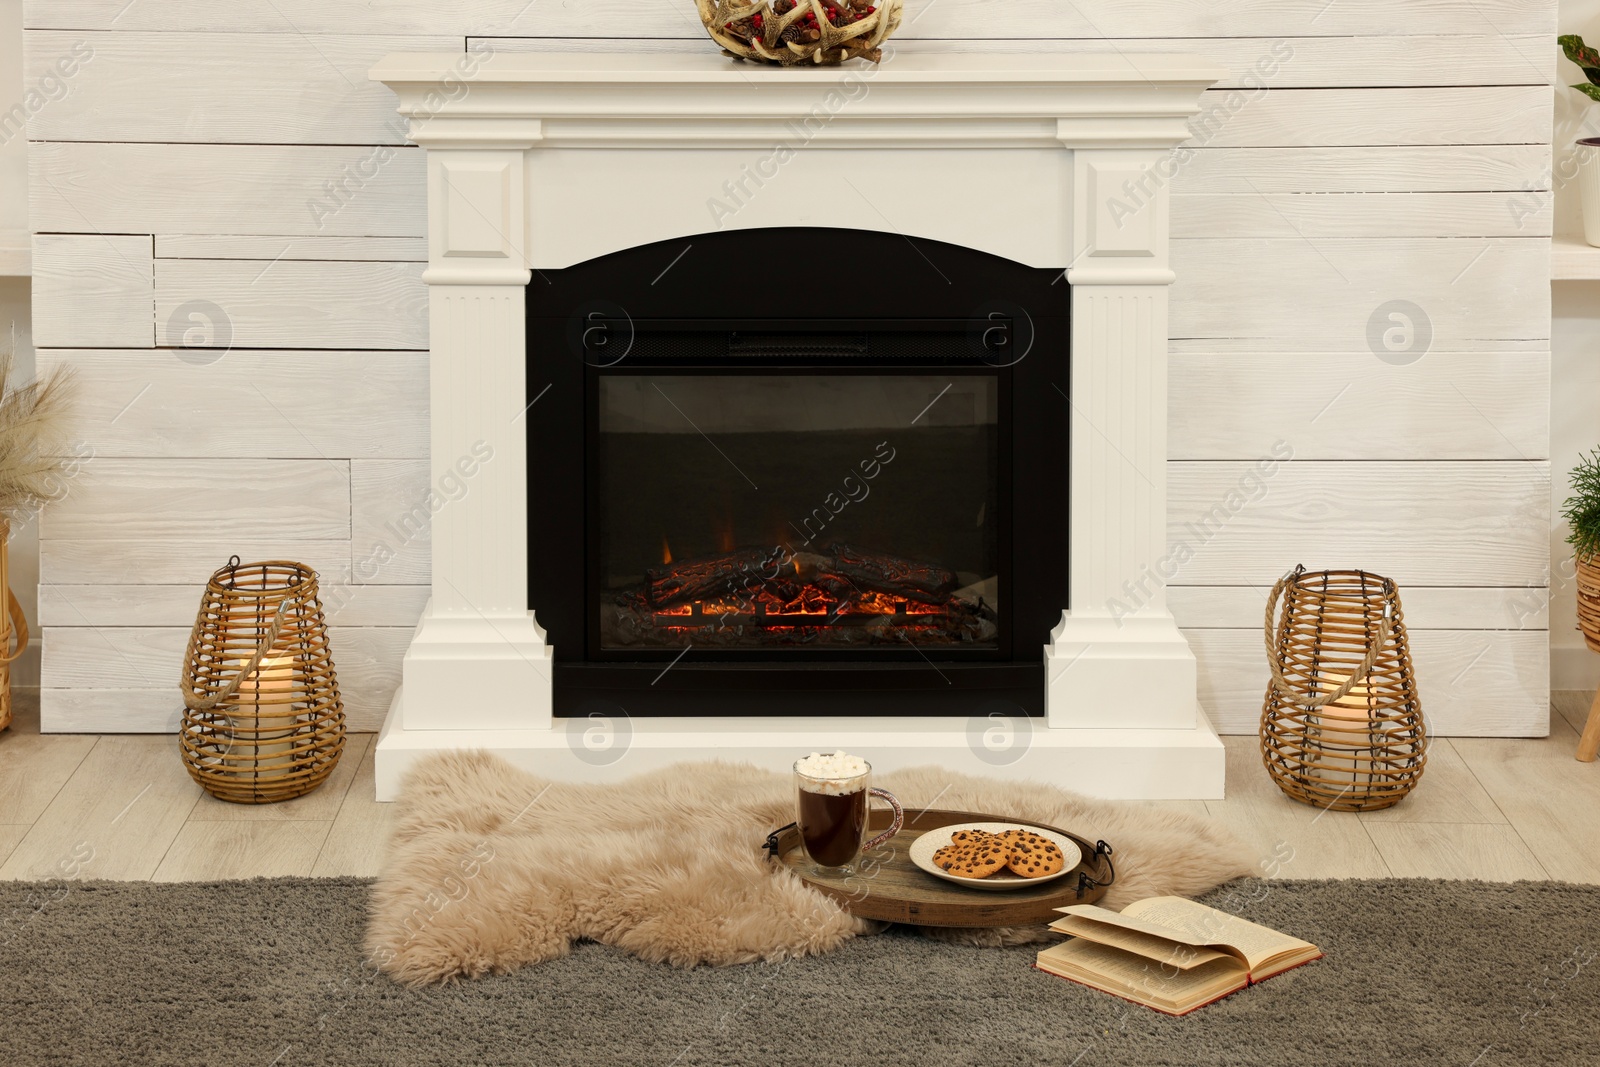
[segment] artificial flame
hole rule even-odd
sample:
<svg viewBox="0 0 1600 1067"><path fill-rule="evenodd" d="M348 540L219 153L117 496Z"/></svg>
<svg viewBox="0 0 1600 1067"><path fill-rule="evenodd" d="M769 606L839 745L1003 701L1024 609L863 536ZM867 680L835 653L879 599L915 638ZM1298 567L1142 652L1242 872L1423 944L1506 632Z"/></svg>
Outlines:
<svg viewBox="0 0 1600 1067"><path fill-rule="evenodd" d="M763 588L747 599L733 597L702 600L654 609L658 618L687 618L699 614L705 616L751 616L759 610L766 618L806 616L836 618L841 615L867 615L904 618L922 616L929 620L924 625L937 625L935 618L943 619L947 612L942 606L877 592L861 595L842 601L813 585L807 585L794 600L786 600ZM668 624L668 629L692 632L693 626L684 627ZM768 629L786 629L768 624Z"/></svg>
<svg viewBox="0 0 1600 1067"><path fill-rule="evenodd" d="M667 538L664 535L662 541L662 564L669 564L673 562L673 558Z"/></svg>

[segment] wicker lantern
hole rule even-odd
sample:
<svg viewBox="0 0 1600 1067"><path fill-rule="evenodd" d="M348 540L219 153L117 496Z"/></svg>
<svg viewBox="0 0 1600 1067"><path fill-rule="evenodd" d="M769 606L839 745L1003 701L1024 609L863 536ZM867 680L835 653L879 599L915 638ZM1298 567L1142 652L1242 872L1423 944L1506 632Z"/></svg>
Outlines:
<svg viewBox="0 0 1600 1067"><path fill-rule="evenodd" d="M1424 772L1427 741L1398 593L1392 580L1361 571L1307 571L1299 567L1275 584L1266 609L1265 638L1271 672L1260 727L1263 762L1272 778L1287 795L1310 805L1344 811L1368 811L1392 806L1409 792ZM1276 616L1279 599L1283 602L1282 617Z"/></svg>
<svg viewBox="0 0 1600 1067"><path fill-rule="evenodd" d="M13 664L27 649L30 637L26 619L19 602L9 586L9 565L8 546L10 534L10 523L5 517L0 516L0 601L0 667L0 731L9 727L13 718L11 673Z"/></svg>
<svg viewBox="0 0 1600 1067"><path fill-rule="evenodd" d="M190 775L212 796L239 803L268 803L306 794L327 778L340 758L344 743L344 717L315 572L300 564L279 560L241 565L237 556L210 577L189 643L181 688L185 705L180 736L181 751Z"/></svg>

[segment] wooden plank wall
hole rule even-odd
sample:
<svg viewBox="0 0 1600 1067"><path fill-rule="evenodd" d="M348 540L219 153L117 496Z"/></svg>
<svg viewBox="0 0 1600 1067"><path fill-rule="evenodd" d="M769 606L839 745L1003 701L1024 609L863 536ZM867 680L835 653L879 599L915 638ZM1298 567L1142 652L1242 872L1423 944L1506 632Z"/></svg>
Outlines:
<svg viewBox="0 0 1600 1067"><path fill-rule="evenodd" d="M1173 180L1176 286L1172 294L1171 521L1175 546L1219 503L1242 500L1171 580L1171 604L1201 658L1202 699L1224 731L1253 731L1264 681L1260 628L1265 589L1292 564L1373 568L1402 583L1426 709L1439 733L1530 735L1546 730L1547 656L1550 136L1555 0L1090 0L908 1L908 23L895 45L906 51L1194 51L1235 72L1208 96L1208 118ZM336 652L355 728L376 728L398 678L399 658L425 598L426 542L410 538L377 574L352 572L424 492L427 430L422 165L368 67L389 51L459 50L481 37L500 50L707 50L688 0L526 4L521 0L391 0L379 6L308 0L27 1L28 83L75 56L65 93L30 118L30 211L35 232L35 326L42 363L75 363L82 372L81 437L95 452L70 496L42 519L44 714L48 730L168 730L176 719L173 683L201 581L231 553L298 557L322 570L334 608ZM1378 357L1369 338L1374 312L1396 299L1421 307L1432 337L1421 358ZM393 155L332 214L312 207L346 171L383 146ZM1277 448L1293 454L1256 485L1249 471Z"/></svg>

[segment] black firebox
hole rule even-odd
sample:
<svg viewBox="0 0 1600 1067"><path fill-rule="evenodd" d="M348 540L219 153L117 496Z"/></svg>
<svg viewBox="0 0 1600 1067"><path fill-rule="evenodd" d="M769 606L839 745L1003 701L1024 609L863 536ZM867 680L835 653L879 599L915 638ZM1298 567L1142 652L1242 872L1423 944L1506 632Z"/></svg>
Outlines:
<svg viewBox="0 0 1600 1067"><path fill-rule="evenodd" d="M530 600L554 650L554 699L558 716L620 709L630 715L972 715L994 705L1042 715L1045 684L1043 648L1068 599L1069 292L1062 271L1029 267L964 247L872 231L794 228L729 231L632 248L562 270L535 271L527 294Z"/></svg>

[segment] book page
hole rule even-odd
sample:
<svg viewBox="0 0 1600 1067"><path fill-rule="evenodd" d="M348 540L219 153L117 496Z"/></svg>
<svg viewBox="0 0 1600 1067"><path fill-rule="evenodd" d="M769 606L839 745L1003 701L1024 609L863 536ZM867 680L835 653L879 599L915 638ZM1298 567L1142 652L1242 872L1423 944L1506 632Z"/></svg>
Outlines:
<svg viewBox="0 0 1600 1067"><path fill-rule="evenodd" d="M1208 964L1186 971L1165 970L1152 961L1112 947L1077 939L1051 947L1039 953L1036 961L1041 968L1147 1005L1176 1013L1181 1013L1246 985L1249 979L1243 965L1232 956L1219 956Z"/></svg>
<svg viewBox="0 0 1600 1067"><path fill-rule="evenodd" d="M1277 956L1317 950L1310 943L1181 897L1156 897L1136 902L1125 909L1121 916L1134 918L1168 932L1167 936L1188 944L1225 946L1240 951L1253 971L1267 961Z"/></svg>
<svg viewBox="0 0 1600 1067"><path fill-rule="evenodd" d="M1179 943L1166 936L1157 936L1141 931L1091 920L1082 916L1070 915L1051 924L1052 929L1077 937L1118 948L1138 955L1168 969L1187 970L1220 958L1235 959L1232 955L1206 947Z"/></svg>
<svg viewBox="0 0 1600 1067"><path fill-rule="evenodd" d="M1192 947L1207 946L1213 939L1197 937L1182 927L1168 925L1129 914L1129 910L1144 902L1137 902L1119 913L1093 905L1074 905L1057 909L1071 917L1091 922L1134 931L1154 937ZM1248 960L1242 950L1216 943L1215 947L1222 948L1231 953L1240 963L1248 965ZM1062 929L1059 920L1050 927L1058 930ZM1151 898L1156 900L1182 898Z"/></svg>

